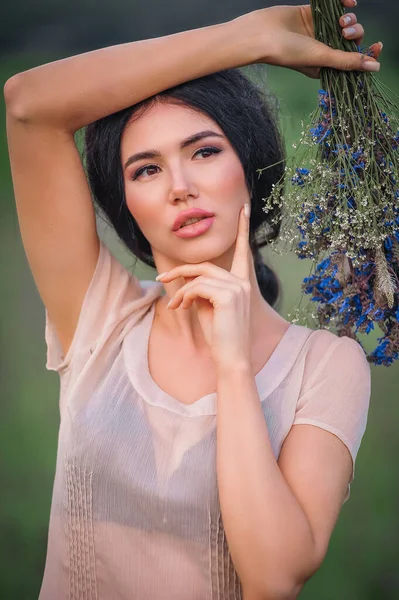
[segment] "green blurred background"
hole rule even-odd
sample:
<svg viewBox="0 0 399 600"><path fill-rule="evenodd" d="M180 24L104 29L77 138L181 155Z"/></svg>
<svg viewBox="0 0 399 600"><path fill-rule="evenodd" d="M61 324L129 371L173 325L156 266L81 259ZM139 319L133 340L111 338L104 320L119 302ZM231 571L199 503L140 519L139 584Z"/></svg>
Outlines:
<svg viewBox="0 0 399 600"><path fill-rule="evenodd" d="M0 466L1 488L0 526L0 599L31 600L37 598L43 574L59 421L58 397L59 385L58 374L45 370L44 308L31 275L21 241L15 207L7 152L4 101L0 106L3 127L0 143L0 280L1 284L0 305ZM343 507L323 566L306 585L301 595L304 600L399 600L399 479L395 465L399 451L398 422L399 363L389 367L372 367L372 398L367 429L358 457L350 501ZM164 35L225 21L249 11L275 4L298 4L294 2L262 2L251 0L204 0L197 2L187 0L132 2L121 0L100 4L87 0L57 3L53 0L37 0L33 2L14 3L3 8L0 24L0 80L4 83L14 73L70 55L114 44ZM278 96L288 151L301 130L301 122L316 106L319 83L293 71L261 65L256 72ZM380 2L363 0L355 11L366 30L365 45L380 40L384 42L380 79L399 95L399 38L396 31L399 15L398 0ZM282 314L287 318L298 300L301 280L309 274L310 264L291 255L277 256L265 249L264 256L277 271L283 286ZM126 267L133 263L110 230L98 221L99 235ZM138 263L134 271L140 279L154 279L154 271ZM367 350L374 347L379 333L373 331L364 341Z"/></svg>

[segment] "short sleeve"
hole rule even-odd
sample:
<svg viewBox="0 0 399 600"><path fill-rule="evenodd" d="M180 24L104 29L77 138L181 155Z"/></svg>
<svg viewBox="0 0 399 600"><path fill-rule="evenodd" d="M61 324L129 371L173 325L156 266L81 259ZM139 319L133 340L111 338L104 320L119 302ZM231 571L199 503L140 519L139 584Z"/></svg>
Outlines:
<svg viewBox="0 0 399 600"><path fill-rule="evenodd" d="M315 365L314 370L303 384L300 396L297 405L293 424L310 424L326 430L337 436L346 446L351 454L353 467L350 483L353 481L355 473L355 463L362 439L366 429L371 395L371 376L370 367L362 347L354 340L346 336L339 338L330 334L333 341ZM349 498L350 490L349 486L344 502Z"/></svg>
<svg viewBox="0 0 399 600"><path fill-rule="evenodd" d="M122 265L111 253L105 244L100 239L100 249L97 265L83 301L77 325L73 339L65 357L60 342L47 310L45 310L45 338L47 346L47 356L46 369L55 371L61 375L69 371L72 364L77 365L77 371L84 365L99 345L109 343L110 333L127 321L135 312L149 303L152 297L156 297L159 284L152 282L141 282Z"/></svg>

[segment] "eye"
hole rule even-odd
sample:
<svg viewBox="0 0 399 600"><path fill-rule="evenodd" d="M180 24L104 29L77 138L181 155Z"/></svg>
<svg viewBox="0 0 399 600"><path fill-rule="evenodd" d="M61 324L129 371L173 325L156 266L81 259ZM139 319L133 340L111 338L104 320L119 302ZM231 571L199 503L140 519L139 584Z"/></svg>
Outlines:
<svg viewBox="0 0 399 600"><path fill-rule="evenodd" d="M132 177L133 182L135 180L142 174L149 169L158 168L156 165L148 165L144 167L142 167L136 171Z"/></svg>
<svg viewBox="0 0 399 600"><path fill-rule="evenodd" d="M198 154L208 153L209 154L217 154L221 152L222 150L218 148L214 147L205 147L198 150L194 153L194 157ZM160 168L156 165L146 165L146 166L139 168L134 174L131 180L135 180L141 175L148 170Z"/></svg>
<svg viewBox="0 0 399 600"><path fill-rule="evenodd" d="M193 155L195 156L200 153L207 153L216 154L221 152L221 149L220 149L213 147L205 147L200 149Z"/></svg>

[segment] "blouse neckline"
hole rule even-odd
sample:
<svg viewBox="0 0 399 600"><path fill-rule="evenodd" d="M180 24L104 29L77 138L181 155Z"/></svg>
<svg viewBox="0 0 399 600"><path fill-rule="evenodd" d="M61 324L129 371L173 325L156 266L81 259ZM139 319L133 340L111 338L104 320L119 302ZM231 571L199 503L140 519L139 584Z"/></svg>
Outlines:
<svg viewBox="0 0 399 600"><path fill-rule="evenodd" d="M126 337L123 347L125 366L133 386L145 402L162 407L185 416L212 415L217 415L217 393L213 392L201 397L191 404L184 404L163 390L155 381L151 375L149 368L148 354L150 334L155 315L155 308L156 302L154 301L140 321L134 326ZM312 331L308 328L291 323L280 339L269 358L255 376L255 381L261 401L265 399L279 385L293 365L305 340Z"/></svg>

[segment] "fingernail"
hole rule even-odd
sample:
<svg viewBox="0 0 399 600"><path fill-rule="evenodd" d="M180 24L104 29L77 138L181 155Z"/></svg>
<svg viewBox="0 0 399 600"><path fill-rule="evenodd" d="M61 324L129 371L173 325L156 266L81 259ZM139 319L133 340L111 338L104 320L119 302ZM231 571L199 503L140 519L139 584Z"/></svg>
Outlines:
<svg viewBox="0 0 399 600"><path fill-rule="evenodd" d="M380 44L381 48L382 51L383 48L383 43L381 42L377 42Z"/></svg>
<svg viewBox="0 0 399 600"><path fill-rule="evenodd" d="M380 70L381 65L379 62L369 61L365 61L363 64L363 66L364 70L374 72L379 72Z"/></svg>
<svg viewBox="0 0 399 600"><path fill-rule="evenodd" d="M351 17L347 16L346 15L343 19L344 24L347 25L351 23Z"/></svg>
<svg viewBox="0 0 399 600"><path fill-rule="evenodd" d="M166 275L167 275L168 272L165 272L160 274L155 278L156 280L157 281L162 278Z"/></svg>
<svg viewBox="0 0 399 600"><path fill-rule="evenodd" d="M353 6L357 6L357 0L352 0Z"/></svg>
<svg viewBox="0 0 399 600"><path fill-rule="evenodd" d="M250 216L250 206L247 202L244 206L244 213L247 218L251 217Z"/></svg>
<svg viewBox="0 0 399 600"><path fill-rule="evenodd" d="M350 35L354 35L356 33L356 29L353 27L349 27L345 29L344 28L345 35L350 36Z"/></svg>

